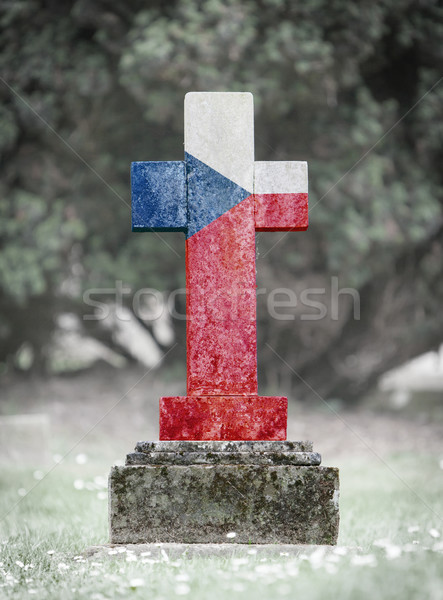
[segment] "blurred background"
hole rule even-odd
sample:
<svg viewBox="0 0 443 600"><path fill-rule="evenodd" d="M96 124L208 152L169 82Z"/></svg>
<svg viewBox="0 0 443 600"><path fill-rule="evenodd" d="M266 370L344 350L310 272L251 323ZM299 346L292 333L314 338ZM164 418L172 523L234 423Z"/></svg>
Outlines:
<svg viewBox="0 0 443 600"><path fill-rule="evenodd" d="M310 228L304 233L262 233L257 235L257 285L269 291L284 286L300 297L304 290L315 290L323 311L299 304L279 310L287 319L271 318L264 295L258 298L258 320L260 393L285 393L303 406L320 399L345 408L367 402L375 409L407 410L415 400L427 416L440 413L443 396L443 360L439 350L443 337L443 84L438 85L443 65L443 8L433 0L335 1L250 0L66 1L21 0L1 2L0 109L1 192L0 197L0 409L7 430L18 413L48 412L87 425L97 419L86 412L123 397L120 408L135 406L134 427L147 400L156 406L159 395L185 392L185 320L173 316L184 312L184 296L173 291L185 287L184 234L131 234L129 169L131 160L183 160L183 98L187 91L249 91L254 94L256 160L308 160L310 184ZM353 294L343 293L333 307L334 286L358 291L361 318L355 317ZM134 295L146 286L159 292L145 297L143 310L134 312ZM156 437L156 420L141 423Z"/></svg>

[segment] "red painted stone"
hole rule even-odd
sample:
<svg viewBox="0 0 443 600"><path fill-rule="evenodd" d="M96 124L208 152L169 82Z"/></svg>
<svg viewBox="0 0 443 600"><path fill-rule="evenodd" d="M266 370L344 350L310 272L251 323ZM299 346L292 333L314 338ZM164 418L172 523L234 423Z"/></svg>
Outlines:
<svg viewBox="0 0 443 600"><path fill-rule="evenodd" d="M132 170L133 227L137 230L178 230L186 232L187 324L187 397L162 398L160 415L160 440L285 440L287 400L281 397L258 397L257 390L255 231L305 230L308 225L308 193L273 193L280 190L307 190L307 164L287 161L278 163L254 162L252 97L248 94L192 93L186 99L185 122L185 162L135 163ZM253 189L260 193L249 195Z"/></svg>
<svg viewBox="0 0 443 600"><path fill-rule="evenodd" d="M308 193L280 193L278 194L257 194L254 196L255 200L255 227L257 231L292 231L306 230L308 227Z"/></svg>
<svg viewBox="0 0 443 600"><path fill-rule="evenodd" d="M246 395L257 394L255 245L254 210L254 197L249 196L189 238L186 243L187 313L187 396L228 395Z"/></svg>
<svg viewBox="0 0 443 600"><path fill-rule="evenodd" d="M186 397L164 397L160 399L160 440L286 440L287 406L287 397L237 396L188 396Z"/></svg>

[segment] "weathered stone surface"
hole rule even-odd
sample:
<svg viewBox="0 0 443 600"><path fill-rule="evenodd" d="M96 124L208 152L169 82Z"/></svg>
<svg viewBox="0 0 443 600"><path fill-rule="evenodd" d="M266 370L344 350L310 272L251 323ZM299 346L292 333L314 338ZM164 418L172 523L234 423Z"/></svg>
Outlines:
<svg viewBox="0 0 443 600"><path fill-rule="evenodd" d="M160 425L159 434L160 440L286 440L287 410L287 397L272 397L235 395L217 396L161 397L160 402Z"/></svg>
<svg viewBox="0 0 443 600"><path fill-rule="evenodd" d="M135 452L229 452L312 452L314 444L310 441L209 441L193 441L171 440L169 441L138 441L135 447Z"/></svg>
<svg viewBox="0 0 443 600"><path fill-rule="evenodd" d="M282 161L278 162L256 161L254 171L255 226L256 231L294 231L308 229L308 178L306 162L290 162Z"/></svg>
<svg viewBox="0 0 443 600"><path fill-rule="evenodd" d="M339 517L338 504L339 482L337 469L311 466L205 465L169 466L134 466L114 467L109 475L111 543L179 542L184 543L238 543L335 544L337 539ZM236 532L236 537L227 538L228 532Z"/></svg>
<svg viewBox="0 0 443 600"><path fill-rule="evenodd" d="M311 466L320 465L321 461L320 453L314 452L208 452L183 452L179 454L175 452L138 452L127 454L126 461L126 465L143 465L149 464L153 465L170 464L180 465L203 464L246 464L269 465L296 465Z"/></svg>
<svg viewBox="0 0 443 600"><path fill-rule="evenodd" d="M205 163L238 186L252 193L253 187L254 141L254 118L253 97L251 93L233 92L188 92L185 97L185 129L184 133L185 141L185 152Z"/></svg>
<svg viewBox="0 0 443 600"><path fill-rule="evenodd" d="M193 316L187 320L187 384L188 396L257 395L256 310L254 200L252 196L253 185L254 148L253 125L253 99L251 93L219 93L191 92L185 96L185 157L187 172L188 227L186 247L187 314ZM189 417L183 425L187 433L178 430L183 415L179 409L173 420L173 434L169 428L161 435L166 423L161 420L160 439L227 439L219 427L215 427L215 432L202 438L190 428ZM206 423L218 419L212 410ZM252 433L243 439L256 439ZM202 406L202 415L210 412ZM229 426L229 415L224 415ZM280 439L273 436L265 439Z"/></svg>
<svg viewBox="0 0 443 600"><path fill-rule="evenodd" d="M185 97L185 160L181 162L136 162L132 168L133 230L182 231L186 232L187 326L187 396L181 406L171 399L161 399L160 439L283 440L286 436L286 411L280 397L266 400L268 413L263 412L263 399L257 396L255 232L302 230L308 227L308 183L306 162L271 162L254 160L253 96L249 93L229 92L190 92ZM226 398L245 396L243 404L237 401L233 411ZM199 400L213 396L213 403Z"/></svg>
<svg viewBox="0 0 443 600"><path fill-rule="evenodd" d="M215 219L186 240L187 313L192 316L187 321L187 386L188 396L235 396L257 395L256 303L255 257L254 200L252 196L241 200L238 204ZM190 191L193 187L188 182L188 198L191 203ZM162 439L186 439L182 436ZM217 436L209 439L228 439ZM207 193L208 183L202 187ZM213 202L207 202L203 207L210 206ZM178 414L175 422L181 421ZM195 436L187 439L201 439Z"/></svg>
<svg viewBox="0 0 443 600"><path fill-rule="evenodd" d="M240 447L230 440L262 440L286 440L287 399L283 397L259 398L257 387L255 251L255 231L307 229L307 164L292 162L254 162L253 103L250 93L188 93L185 102L185 163L135 163L132 173L134 229L179 230L186 231L187 327L187 396L160 399L160 440L209 440L230 441L226 449L203 447L189 451L143 445L128 457L126 467L115 467L110 474L110 514L111 542L118 543L156 542L225 543L227 532L237 533L231 540L240 544L258 543L335 544L338 532L338 470L315 466L321 457L309 447Z"/></svg>
<svg viewBox="0 0 443 600"><path fill-rule="evenodd" d="M186 169L184 161L170 161L166 162L133 162L131 166L132 212L132 231L186 231L187 225Z"/></svg>
<svg viewBox="0 0 443 600"><path fill-rule="evenodd" d="M254 194L265 195L300 193L308 194L308 170L307 163L303 161L256 161L254 164Z"/></svg>

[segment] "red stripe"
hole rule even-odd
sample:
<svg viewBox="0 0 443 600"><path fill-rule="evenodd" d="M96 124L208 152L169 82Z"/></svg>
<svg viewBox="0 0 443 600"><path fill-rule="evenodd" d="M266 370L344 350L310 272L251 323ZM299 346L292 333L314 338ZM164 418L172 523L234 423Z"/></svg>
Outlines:
<svg viewBox="0 0 443 600"><path fill-rule="evenodd" d="M164 397L160 399L160 440L286 440L287 404L287 398L283 397L235 396L190 396L186 397Z"/></svg>
<svg viewBox="0 0 443 600"><path fill-rule="evenodd" d="M256 231L289 231L306 230L308 227L308 193L286 193L284 194L255 194L255 227Z"/></svg>
<svg viewBox="0 0 443 600"><path fill-rule="evenodd" d="M187 363L188 395L245 395L257 393L256 323L255 246L254 213L254 200L252 195L244 200L186 240L187 318Z"/></svg>

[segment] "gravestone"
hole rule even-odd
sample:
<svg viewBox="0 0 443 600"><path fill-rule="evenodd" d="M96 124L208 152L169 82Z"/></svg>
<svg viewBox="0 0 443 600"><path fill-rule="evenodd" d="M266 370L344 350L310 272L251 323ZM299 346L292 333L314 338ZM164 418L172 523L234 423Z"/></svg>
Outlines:
<svg viewBox="0 0 443 600"><path fill-rule="evenodd" d="M338 533L338 469L320 466L321 458L309 442L286 442L287 398L258 396L257 384L255 231L304 231L308 225L307 164L303 162L254 162L253 99L250 93L192 92L185 96L185 160L172 162L136 162L132 164L132 226L134 231L183 231L186 236L187 320L187 396L160 398L160 442L139 442L122 467L113 467L110 476L110 534L112 543L174 542L191 543L278 543L335 544Z"/></svg>

